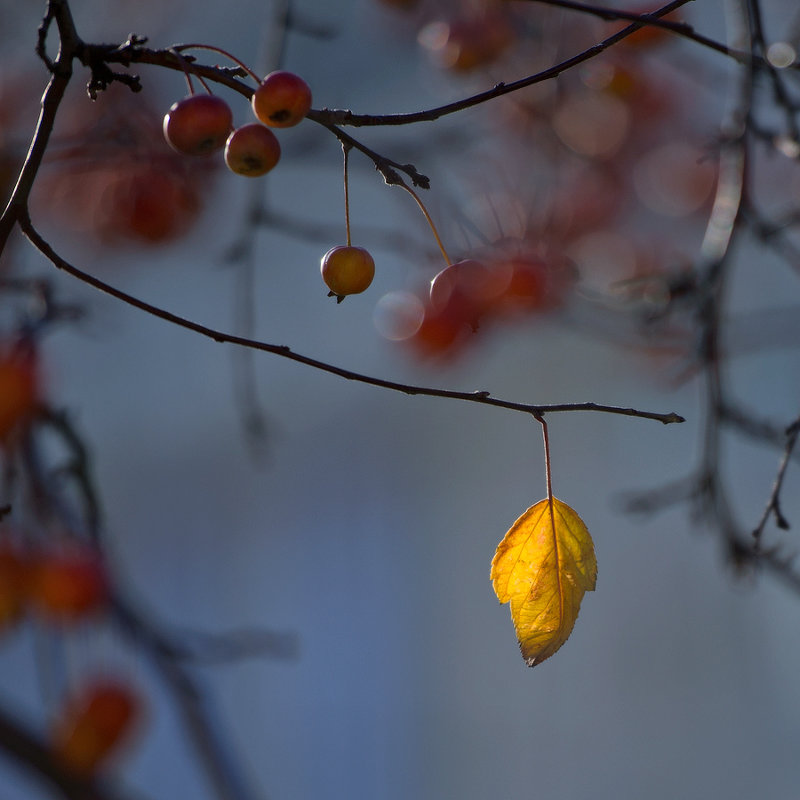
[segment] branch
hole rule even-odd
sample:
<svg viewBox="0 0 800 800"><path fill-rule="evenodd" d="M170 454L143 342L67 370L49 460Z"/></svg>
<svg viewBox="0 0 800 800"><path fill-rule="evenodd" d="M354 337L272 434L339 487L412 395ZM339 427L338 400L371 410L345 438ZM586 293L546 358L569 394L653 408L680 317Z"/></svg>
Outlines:
<svg viewBox="0 0 800 800"><path fill-rule="evenodd" d="M307 114L308 118L334 131L332 126L395 126L435 120L446 115L454 113L556 77L562 73L600 54L609 48L647 25L656 23L659 19L686 4L689 0L673 0L666 5L648 15L630 15L635 21L606 39L582 52L546 70L510 83L500 83L488 90L436 108L416 112L384 115L356 114L349 110L313 109ZM183 72L186 65L170 50L153 50L137 46L126 48L90 45L88 49L102 47L102 58L108 63L146 63ZM193 73L226 86L248 98L252 95L253 89L235 78L230 70L190 63L190 68ZM673 23L662 23L666 27L673 29ZM742 54L749 63L752 59L748 54ZM180 49L180 45L175 45L171 50ZM678 28L685 33L684 28L678 24Z"/></svg>
<svg viewBox="0 0 800 800"><path fill-rule="evenodd" d="M599 55L613 45L634 33L645 25L645 22L636 22L582 52L543 71L510 83L499 83L491 89L448 104L424 111L401 114L379 115L354 114L348 110L327 110L309 112L308 117L322 124L329 124L359 126L376 126L403 125L436 120L448 114L452 114L558 76L564 72ZM684 5L691 0L674 0L648 16L657 19Z"/></svg>
<svg viewBox="0 0 800 800"><path fill-rule="evenodd" d="M187 732L197 751L199 764L203 767L216 794L222 800L251 800L257 796L245 784L237 768L230 761L227 745L218 725L211 715L207 700L198 685L181 663L186 654L133 607L117 596L113 600L111 608L115 619L126 634L149 655L156 669L168 686L180 710Z"/></svg>
<svg viewBox="0 0 800 800"><path fill-rule="evenodd" d="M49 244L34 228L27 213L19 222L21 229L30 241L53 265L94 288L146 313L182 328L212 339L217 342L230 344L270 353L346 379L410 395L418 395L462 400L530 414L538 418L548 413L582 411L590 411L637 417L657 421L666 424L685 422L684 418L675 412L659 413L589 402L542 405L525 404L492 397L488 391L464 392L406 384L381 379L339 367L292 351L289 347L255 340L213 329L160 308L124 292L77 268L58 255Z"/></svg>
<svg viewBox="0 0 800 800"><path fill-rule="evenodd" d="M784 516L780 507L780 494L787 467L800 434L800 417L786 429L786 442L770 496L760 519L752 534L757 546L762 538L763 532L770 514L774 514L776 525L783 530L788 530L790 526L788 521Z"/></svg>
<svg viewBox="0 0 800 800"><path fill-rule="evenodd" d="M0 746L11 756L38 776L46 780L67 800L126 800L130 797L110 787L76 775L64 768L54 756L50 749L38 736L0 707Z"/></svg>
<svg viewBox="0 0 800 800"><path fill-rule="evenodd" d="M291 660L297 657L299 650L298 636L294 633L268 630L260 629L242 629L219 634L185 630L175 633L174 653L176 658L195 664L205 665L230 662L253 658L267 658Z"/></svg>
<svg viewBox="0 0 800 800"><path fill-rule="evenodd" d="M40 26L37 51L51 72L51 78L41 100L41 109L36 128L24 163L9 201L0 219L0 254L4 249L8 238L20 215L26 212L29 196L49 142L57 112L72 74L72 61L75 51L80 45L67 2L50 0L45 18ZM61 45L56 60L52 61L47 57L44 49L48 28L54 18L58 26Z"/></svg>
<svg viewBox="0 0 800 800"><path fill-rule="evenodd" d="M689 23L659 19L655 16L658 12L650 14L641 14L591 5L571 0L527 0L527 2L535 2L551 6L573 10L595 16L606 21L628 21L634 23L642 23L644 27L653 27L670 32L699 44L743 63L749 63L753 57L750 53L733 49L728 46L697 33ZM764 59L755 59L760 62Z"/></svg>

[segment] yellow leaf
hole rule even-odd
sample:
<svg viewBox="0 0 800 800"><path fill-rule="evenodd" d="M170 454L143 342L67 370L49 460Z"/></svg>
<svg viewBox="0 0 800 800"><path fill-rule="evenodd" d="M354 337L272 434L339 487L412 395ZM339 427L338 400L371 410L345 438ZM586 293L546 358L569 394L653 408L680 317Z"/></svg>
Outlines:
<svg viewBox="0 0 800 800"><path fill-rule="evenodd" d="M535 666L551 656L564 644L573 629L584 593L595 590L597 567L592 539L584 523L571 507L555 498L546 498L528 509L512 526L498 546L492 562L490 576L496 594L501 603L510 602L511 614L522 654L529 666Z"/></svg>

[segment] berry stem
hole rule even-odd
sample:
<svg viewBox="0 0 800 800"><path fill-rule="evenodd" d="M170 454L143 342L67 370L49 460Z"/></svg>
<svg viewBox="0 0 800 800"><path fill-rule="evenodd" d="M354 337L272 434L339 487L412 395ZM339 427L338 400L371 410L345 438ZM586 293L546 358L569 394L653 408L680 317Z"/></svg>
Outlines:
<svg viewBox="0 0 800 800"><path fill-rule="evenodd" d="M351 232L350 223L349 200L349 182L348 177L349 157L350 145L342 142L343 158L344 192L345 219L346 227L346 243L348 247L351 246Z"/></svg>
<svg viewBox="0 0 800 800"><path fill-rule="evenodd" d="M178 51L173 49L171 52L178 60L182 69L187 83L189 95L192 96L196 93L191 78L191 74L188 62L183 57ZM204 87L208 90L207 85L203 82Z"/></svg>
<svg viewBox="0 0 800 800"><path fill-rule="evenodd" d="M433 233L435 239L447 265L451 265L452 262L443 244L436 227L427 209L421 199L415 191L403 182L396 184L410 193L415 200L426 219Z"/></svg>
<svg viewBox="0 0 800 800"><path fill-rule="evenodd" d="M178 52L190 49L200 49L215 52L227 58L236 64L252 77L259 85L261 82L261 78L243 62L229 52L219 47L211 45L195 43L179 45L172 48L173 51Z"/></svg>

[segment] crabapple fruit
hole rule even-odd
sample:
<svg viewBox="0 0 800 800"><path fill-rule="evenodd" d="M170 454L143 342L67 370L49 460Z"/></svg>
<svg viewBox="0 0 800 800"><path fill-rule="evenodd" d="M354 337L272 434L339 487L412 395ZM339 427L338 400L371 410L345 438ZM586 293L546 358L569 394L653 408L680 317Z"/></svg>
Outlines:
<svg viewBox="0 0 800 800"><path fill-rule="evenodd" d="M430 287L430 305L436 311L446 311L451 316L459 318L474 328L478 327L480 320L499 292L500 288L496 274L481 262L471 259L465 259L445 267L432 279Z"/></svg>
<svg viewBox="0 0 800 800"><path fill-rule="evenodd" d="M307 83L294 73L278 69L268 74L253 93L251 103L256 117L267 126L283 128L294 126L302 120L311 108L312 98L311 91Z"/></svg>
<svg viewBox="0 0 800 800"><path fill-rule="evenodd" d="M95 678L66 703L53 730L53 751L58 760L73 773L86 776L92 775L127 738L141 713L141 702L135 691L120 680L111 678Z"/></svg>
<svg viewBox="0 0 800 800"><path fill-rule="evenodd" d="M205 155L215 152L223 147L233 126L233 118L231 110L226 102L218 96L207 94L189 96L175 103L164 117L163 130L167 142L178 152L189 155Z"/></svg>
<svg viewBox="0 0 800 800"><path fill-rule="evenodd" d="M0 632L14 624L22 616L27 596L27 581L29 572L27 556L17 542L5 534L0 539Z"/></svg>
<svg viewBox="0 0 800 800"><path fill-rule="evenodd" d="M238 128L231 133L226 143L224 156L227 166L234 172L241 175L252 177L262 176L268 172L278 163L281 153L280 143L270 129L259 123L251 123Z"/></svg>
<svg viewBox="0 0 800 800"><path fill-rule="evenodd" d="M372 282L375 271L375 265L372 257L366 249L354 246L345 245L333 247L321 258L321 274L324 281L330 290L330 295L335 295L338 303L347 295L360 293L366 290Z"/></svg>
<svg viewBox="0 0 800 800"><path fill-rule="evenodd" d="M22 352L16 347L0 347L0 441L7 440L18 430L26 425L34 416L39 398L39 384L35 353L31 352Z"/></svg>
<svg viewBox="0 0 800 800"><path fill-rule="evenodd" d="M418 40L443 67L459 72L463 72L490 65L513 43L514 32L505 13L498 10L484 12L473 16L460 17L449 21L441 20L430 22L419 33Z"/></svg>
<svg viewBox="0 0 800 800"><path fill-rule="evenodd" d="M47 552L40 555L32 566L29 588L30 603L42 618L55 622L73 622L82 619L105 606L108 600L110 591L106 571L100 558L94 549L84 546L75 546L63 551Z"/></svg>

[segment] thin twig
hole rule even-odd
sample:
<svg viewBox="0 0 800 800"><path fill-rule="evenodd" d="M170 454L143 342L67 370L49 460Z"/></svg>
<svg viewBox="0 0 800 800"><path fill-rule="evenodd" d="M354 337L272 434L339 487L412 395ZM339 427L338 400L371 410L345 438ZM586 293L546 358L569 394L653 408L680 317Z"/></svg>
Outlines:
<svg viewBox="0 0 800 800"><path fill-rule="evenodd" d="M670 32L676 35L687 39L743 63L749 62L753 56L749 53L736 50L696 32L692 25L686 23L660 19L652 14L640 14L582 3L571 0L525 0L529 2L534 2L551 6L573 10L595 16L606 21L625 21L641 23L645 27L651 27Z"/></svg>
<svg viewBox="0 0 800 800"><path fill-rule="evenodd" d="M267 352L346 379L406 394L462 400L540 416L550 413L589 411L636 417L658 421L664 424L684 422L684 418L675 412L659 413L589 402L538 405L514 402L492 397L488 391L464 392L412 385L382 379L345 369L292 351L289 347L241 337L205 326L155 306L120 290L79 269L63 259L35 229L27 215L18 221L23 232L31 242L53 265L85 283L127 304L153 316L216 341Z"/></svg>
<svg viewBox="0 0 800 800"><path fill-rule="evenodd" d="M800 417L788 427L786 433L786 443L769 498L761 518L752 533L758 547L765 527L770 515L774 514L777 527L786 531L790 526L788 521L784 516L780 507L780 494L785 474L800 433Z"/></svg>
<svg viewBox="0 0 800 800"><path fill-rule="evenodd" d="M130 604L117 595L112 601L112 613L119 626L151 659L155 667L169 688L181 712L187 733L198 754L198 761L204 770L219 800L254 800L258 795L250 790L240 774L239 769L232 764L229 755L229 744L225 739L216 720L212 718L208 698L183 664L186 654L181 648Z"/></svg>
<svg viewBox="0 0 800 800"><path fill-rule="evenodd" d="M559 76L563 73L599 55L618 42L633 34L645 25L641 22L631 24L597 44L545 70L510 83L499 82L493 88L445 105L423 111L399 114L379 115L354 114L348 110L329 110L309 112L308 117L324 125L379 126L405 125L433 121L447 115L455 113ZM675 0L650 14L652 18L659 18L686 4L689 0Z"/></svg>
<svg viewBox="0 0 800 800"><path fill-rule="evenodd" d="M61 764L44 741L19 720L0 707L0 747L24 766L49 783L65 800L132 800L132 796L125 794L118 789L72 773Z"/></svg>

